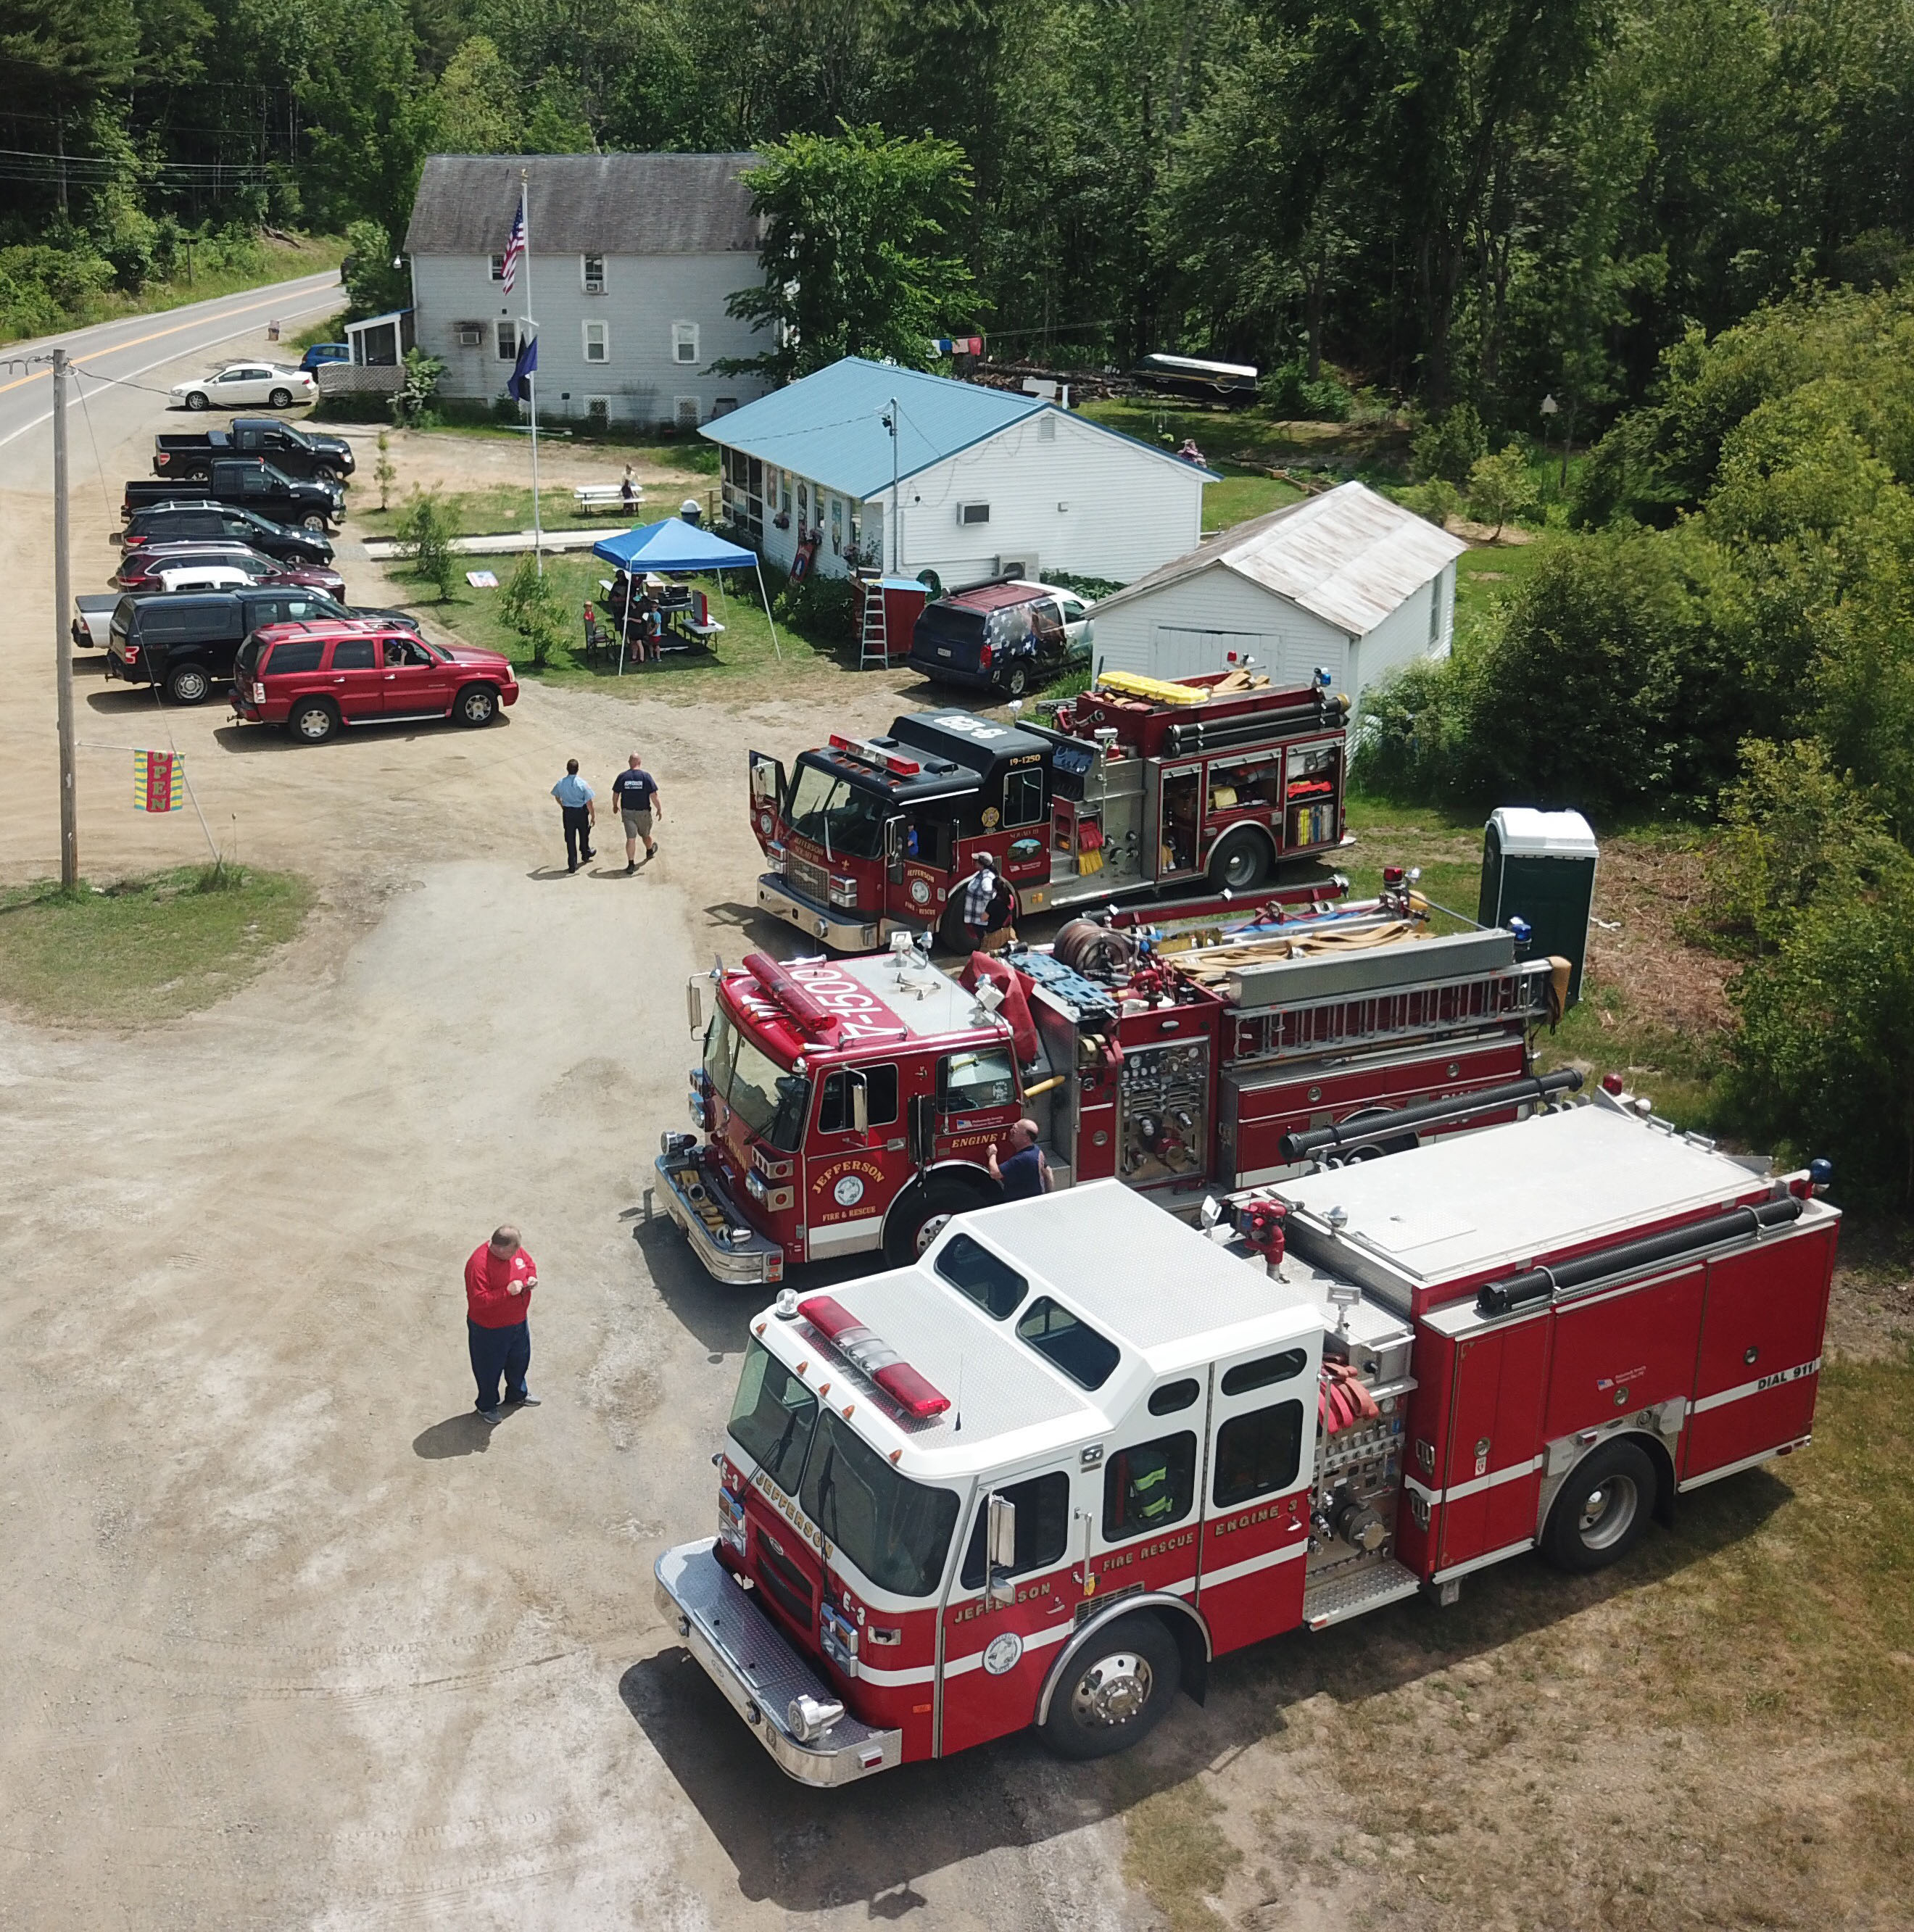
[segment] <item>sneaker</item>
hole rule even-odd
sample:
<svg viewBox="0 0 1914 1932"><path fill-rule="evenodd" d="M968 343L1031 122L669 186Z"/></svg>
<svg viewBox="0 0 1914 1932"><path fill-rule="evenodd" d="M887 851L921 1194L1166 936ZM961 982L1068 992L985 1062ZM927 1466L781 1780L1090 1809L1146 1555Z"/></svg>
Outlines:
<svg viewBox="0 0 1914 1932"><path fill-rule="evenodd" d="M476 1412L480 1418L489 1424L496 1424L502 1420L504 1412L502 1405L489 1408L478 1408Z"/></svg>
<svg viewBox="0 0 1914 1932"><path fill-rule="evenodd" d="M656 856L658 847L655 844L647 845L646 855L648 860Z"/></svg>
<svg viewBox="0 0 1914 1932"><path fill-rule="evenodd" d="M508 1395L506 1400L506 1406L541 1406L541 1400L528 1389L516 1395Z"/></svg>
<svg viewBox="0 0 1914 1932"><path fill-rule="evenodd" d="M577 864L568 864L566 869L568 874L574 874L578 868Z"/></svg>
<svg viewBox="0 0 1914 1932"><path fill-rule="evenodd" d="M630 875L636 872L637 868L636 860L628 861L625 870L627 876Z"/></svg>

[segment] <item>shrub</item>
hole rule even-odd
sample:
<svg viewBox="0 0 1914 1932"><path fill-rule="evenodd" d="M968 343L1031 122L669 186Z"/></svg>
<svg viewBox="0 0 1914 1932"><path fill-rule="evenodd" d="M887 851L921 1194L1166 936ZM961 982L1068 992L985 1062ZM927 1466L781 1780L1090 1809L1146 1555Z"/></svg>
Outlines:
<svg viewBox="0 0 1914 1932"><path fill-rule="evenodd" d="M1416 432L1412 444L1412 466L1418 480L1438 477L1460 486L1466 482L1474 464L1486 453L1486 437L1479 416L1473 406L1465 402L1456 404L1442 415L1425 423Z"/></svg>
<svg viewBox="0 0 1914 1932"><path fill-rule="evenodd" d="M565 608L553 579L540 573L536 557L529 552L522 556L500 596L500 608L506 620L531 645L533 663L542 668L548 664L555 650L565 641Z"/></svg>
<svg viewBox="0 0 1914 1932"><path fill-rule="evenodd" d="M1280 365L1265 375L1260 385L1260 400L1273 413L1286 418L1342 422L1348 418L1355 400L1351 390L1333 374L1324 373L1313 379L1308 376L1306 362L1298 358Z"/></svg>
<svg viewBox="0 0 1914 1932"><path fill-rule="evenodd" d="M380 488L380 508L382 512L388 510L390 489L397 476L396 469L391 459L389 436L387 432L382 430L377 439L377 456L372 474Z"/></svg>
<svg viewBox="0 0 1914 1932"><path fill-rule="evenodd" d="M1115 594L1124 586L1118 580L1082 575L1072 572L1046 571L1042 580L1056 587L1071 590L1094 603Z"/></svg>
<svg viewBox="0 0 1914 1932"><path fill-rule="evenodd" d="M1459 490L1445 478L1433 477L1402 492L1402 500L1405 506L1439 527L1446 527L1450 519L1458 514L1463 502Z"/></svg>
<svg viewBox="0 0 1914 1932"><path fill-rule="evenodd" d="M1498 539L1506 524L1534 514L1539 507L1539 493L1526 454L1519 444L1511 442L1498 454L1480 456L1470 467L1468 482L1469 508L1478 522L1494 524L1490 541Z"/></svg>
<svg viewBox="0 0 1914 1932"><path fill-rule="evenodd" d="M441 602L450 597L460 576L459 561L451 545L456 532L454 519L436 492L422 492L415 488L395 533L401 554L412 562L415 576L436 586Z"/></svg>
<svg viewBox="0 0 1914 1932"><path fill-rule="evenodd" d="M419 427L430 421L429 410L446 365L441 361L416 348L406 352L404 360L405 376L403 388L392 398L392 413L394 422L404 426Z"/></svg>
<svg viewBox="0 0 1914 1932"><path fill-rule="evenodd" d="M850 580L814 574L795 586L788 584L772 596L778 615L794 629L829 646L854 639L856 596Z"/></svg>

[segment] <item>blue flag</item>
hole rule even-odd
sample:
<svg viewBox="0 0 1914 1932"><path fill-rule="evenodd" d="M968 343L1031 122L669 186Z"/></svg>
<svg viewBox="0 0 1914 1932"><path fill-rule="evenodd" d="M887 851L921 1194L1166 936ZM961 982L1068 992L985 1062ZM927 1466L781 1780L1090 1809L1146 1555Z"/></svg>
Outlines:
<svg viewBox="0 0 1914 1932"><path fill-rule="evenodd" d="M538 365L537 338L534 334L526 340L520 349L512 373L506 384L507 395L514 402L522 402L526 399L528 380L536 371Z"/></svg>

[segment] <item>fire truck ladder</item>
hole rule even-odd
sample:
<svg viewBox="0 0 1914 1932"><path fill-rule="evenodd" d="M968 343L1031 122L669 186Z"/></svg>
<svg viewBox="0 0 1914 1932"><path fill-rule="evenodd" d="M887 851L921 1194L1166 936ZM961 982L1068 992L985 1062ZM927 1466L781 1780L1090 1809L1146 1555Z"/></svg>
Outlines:
<svg viewBox="0 0 1914 1932"><path fill-rule="evenodd" d="M880 576L860 573L857 580L860 588L861 608L859 669L886 668L890 662L886 612L886 599Z"/></svg>

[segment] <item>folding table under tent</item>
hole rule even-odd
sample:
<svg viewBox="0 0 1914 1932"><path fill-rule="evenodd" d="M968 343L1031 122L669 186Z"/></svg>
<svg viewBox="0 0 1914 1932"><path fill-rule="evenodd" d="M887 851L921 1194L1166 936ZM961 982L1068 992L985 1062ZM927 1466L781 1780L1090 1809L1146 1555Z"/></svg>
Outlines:
<svg viewBox="0 0 1914 1932"><path fill-rule="evenodd" d="M602 538L593 544L593 554L621 568L634 580L647 573L689 573L751 568L754 572L777 656L781 662L782 653L763 580L760 560L756 553L679 518L668 518ZM632 599L627 595L626 613L620 626L620 675L623 670Z"/></svg>

